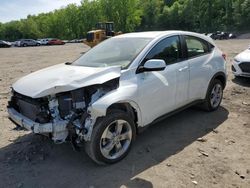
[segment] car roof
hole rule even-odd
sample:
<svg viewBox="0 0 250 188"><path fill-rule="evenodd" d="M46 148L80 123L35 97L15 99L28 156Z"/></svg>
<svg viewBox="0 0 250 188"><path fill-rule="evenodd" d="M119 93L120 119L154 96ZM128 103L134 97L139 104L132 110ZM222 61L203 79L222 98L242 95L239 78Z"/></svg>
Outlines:
<svg viewBox="0 0 250 188"><path fill-rule="evenodd" d="M175 34L178 35L189 35L198 37L203 39L209 42L214 45L215 45L212 39L211 38L199 33L191 32L187 31L173 30L169 30L167 31L157 31L139 32L127 33L120 35L114 37L117 38L149 38L153 39L160 38L166 36Z"/></svg>

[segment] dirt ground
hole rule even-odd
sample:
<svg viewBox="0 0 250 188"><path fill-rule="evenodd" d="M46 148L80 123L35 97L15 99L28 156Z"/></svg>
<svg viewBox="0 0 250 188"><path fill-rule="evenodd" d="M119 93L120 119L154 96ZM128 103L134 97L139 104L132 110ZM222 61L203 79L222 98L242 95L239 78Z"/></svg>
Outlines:
<svg viewBox="0 0 250 188"><path fill-rule="evenodd" d="M209 113L191 108L173 116L149 128L138 136L134 146L130 153L123 161L111 166L99 166L92 162L84 152L74 152L69 143L56 145L48 139L38 135L34 135L27 131L15 129L15 125L8 119L6 108L11 84L24 75L48 66L74 60L88 48L82 44L68 44L63 46L36 47L0 49L0 179L0 187L33 187L40 188L59 187L90 188L103 187L130 187L141 187L145 188L158 187L209 187L228 188L232 187L250 188L250 80L244 79L234 79L230 69L230 63L235 55L248 47L250 39L245 40L230 40L217 42L220 48L228 55L228 71L229 75L222 105L216 112Z"/></svg>

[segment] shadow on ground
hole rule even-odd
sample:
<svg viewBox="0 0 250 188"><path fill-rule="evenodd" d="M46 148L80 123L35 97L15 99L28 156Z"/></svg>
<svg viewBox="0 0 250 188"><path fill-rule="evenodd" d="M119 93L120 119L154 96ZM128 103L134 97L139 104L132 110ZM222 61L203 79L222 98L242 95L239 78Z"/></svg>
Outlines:
<svg viewBox="0 0 250 188"><path fill-rule="evenodd" d="M231 80L236 84L246 87L250 87L250 78L241 77L237 77Z"/></svg>
<svg viewBox="0 0 250 188"><path fill-rule="evenodd" d="M228 117L228 110L222 107L215 112L208 113L192 109L188 109L148 128L148 129L139 135L129 155L122 162L109 166L98 166L90 160L84 152L73 152L70 144L56 145L46 138L37 135L29 134L16 140L12 144L0 149L0 182L0 187L63 187L119 187L123 185L130 187L142 187L149 188L153 187L152 183L146 180L134 177L149 168L162 162L169 157L176 154L181 151L187 146L191 144L199 138L205 135L222 124Z"/></svg>

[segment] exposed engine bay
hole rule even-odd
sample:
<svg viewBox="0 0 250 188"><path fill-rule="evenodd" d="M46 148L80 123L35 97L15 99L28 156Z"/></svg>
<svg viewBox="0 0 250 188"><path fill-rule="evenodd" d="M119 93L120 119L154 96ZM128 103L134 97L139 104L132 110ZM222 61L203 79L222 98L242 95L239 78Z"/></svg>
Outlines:
<svg viewBox="0 0 250 188"><path fill-rule="evenodd" d="M79 142L90 140L91 134L95 120L91 117L91 113L88 109L93 103L109 92L119 87L119 78L115 78L102 84L93 85L78 89L66 92L64 92L40 98L31 98L18 93L14 91L11 99L9 102L8 108L12 108L19 113L34 122L49 127L44 129L43 134L51 136L54 141L58 143L63 143L66 139L70 139L75 146ZM35 126L31 127L33 133Z"/></svg>

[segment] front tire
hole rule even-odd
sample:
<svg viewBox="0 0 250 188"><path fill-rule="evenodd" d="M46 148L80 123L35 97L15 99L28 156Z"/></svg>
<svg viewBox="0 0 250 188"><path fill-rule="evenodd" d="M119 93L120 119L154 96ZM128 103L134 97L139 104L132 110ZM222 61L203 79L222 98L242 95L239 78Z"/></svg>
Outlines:
<svg viewBox="0 0 250 188"><path fill-rule="evenodd" d="M124 112L117 111L113 111L103 118L97 120L93 130L91 140L85 143L85 150L89 157L94 161L99 164L112 164L117 162L121 160L128 154L131 147L135 139L136 132L135 125L131 117Z"/></svg>
<svg viewBox="0 0 250 188"><path fill-rule="evenodd" d="M217 79L214 79L209 86L206 96L206 97L205 101L203 105L205 110L210 112L218 109L221 103L223 96L223 85L221 81Z"/></svg>

